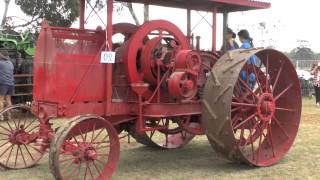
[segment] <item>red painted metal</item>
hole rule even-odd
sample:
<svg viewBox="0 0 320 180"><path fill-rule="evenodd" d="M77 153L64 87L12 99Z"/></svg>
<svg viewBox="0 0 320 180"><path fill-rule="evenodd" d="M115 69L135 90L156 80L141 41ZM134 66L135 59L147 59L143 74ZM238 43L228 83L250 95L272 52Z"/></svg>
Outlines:
<svg viewBox="0 0 320 180"><path fill-rule="evenodd" d="M228 53L219 59L216 50L216 13L268 8L271 4L244 0L191 0L184 4L179 1L149 0L124 1L183 8L187 8L187 37L175 24L162 20L151 20L138 27L127 23L113 24L113 0L107 0L107 26L105 31L100 26L94 30L84 29L85 1L80 0L80 28L50 27L47 22L43 22L37 43L34 64L34 88L32 110L37 119L30 124L36 123L31 131L20 124L26 122L19 117L14 121L15 126L12 130L9 123L5 127L0 121L0 164L8 168L25 168L34 165L42 156L51 142L50 155L50 168L57 179L67 179L72 177L109 179L115 171L120 152L118 132L127 131L141 144L168 149L180 148L186 144L196 135L206 134L213 147L233 160L259 166L271 165L280 160L291 146L298 128L301 105L296 75L288 59L276 50L240 50ZM191 10L205 10L213 13L212 52L200 51L200 36L197 50L193 50L193 36L191 30ZM116 55L114 64L101 64L100 59L101 51L115 51ZM240 71L256 75L255 87L251 89L247 79L241 79L238 75ZM70 119L55 132L51 126L51 121L60 117ZM256 54L266 68L246 64L246 60ZM29 153L20 148L13 149L12 146L18 147L38 145L40 148ZM109 134L109 140L87 137L97 137L100 131ZM113 42L112 37L116 34L124 35L123 42ZM24 155L38 154L40 158L32 158L30 162L25 161ZM259 147L247 153L242 152L244 146ZM17 111L21 106L14 106L1 112L3 114L12 110ZM101 170L95 163L107 156L107 161L100 162ZM288 93L294 94L299 100L287 98ZM59 167L67 162L68 173ZM103 143L104 153L98 150ZM68 154L71 159L60 159ZM9 160L1 158L3 155L9 156ZM248 131L249 136L244 136L244 131ZM11 156L11 151L18 152ZM81 170L82 165L86 168Z"/></svg>
<svg viewBox="0 0 320 180"><path fill-rule="evenodd" d="M106 99L106 104L105 108L106 108L105 114L108 116L109 113L110 115L112 103L112 93L113 89L111 88L112 86L112 75L113 77L112 68L112 64L107 64L106 67L106 83L104 87L106 91L106 96L105 101ZM113 0L107 0L107 23L106 40L107 44L106 51L112 51L112 45L113 27L112 29L113 21Z"/></svg>
<svg viewBox="0 0 320 180"><path fill-rule="evenodd" d="M168 85L169 93L173 96L178 99L190 99L194 98L197 93L198 89L197 88L197 76L187 72L174 72L170 77L168 80Z"/></svg>

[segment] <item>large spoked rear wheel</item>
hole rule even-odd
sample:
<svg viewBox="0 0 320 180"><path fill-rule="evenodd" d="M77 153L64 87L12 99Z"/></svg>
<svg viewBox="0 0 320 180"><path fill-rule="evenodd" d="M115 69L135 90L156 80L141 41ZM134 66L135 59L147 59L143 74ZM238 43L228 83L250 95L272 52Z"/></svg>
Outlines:
<svg viewBox="0 0 320 180"><path fill-rule="evenodd" d="M119 159L120 149L118 134L110 122L101 117L90 115L86 115L82 116L78 116L73 118L62 126L58 131L51 144L50 153L50 169L55 178L60 180L65 179L109 179L115 171L117 163Z"/></svg>
<svg viewBox="0 0 320 180"><path fill-rule="evenodd" d="M278 51L269 49L261 50L239 50L233 51L223 56L214 67L205 87L203 102L203 121L207 134L209 140L214 149L222 153L231 160L245 163L256 166L269 166L278 162L288 151L292 145L296 136L299 125L301 113L301 91L297 75L295 69L288 58ZM247 63L252 61L252 56L256 56L257 64Z"/></svg>
<svg viewBox="0 0 320 180"><path fill-rule="evenodd" d="M31 111L30 107L23 105L15 105L4 109L0 113L0 166L1 166L7 169L19 169L28 168L33 166L42 158L45 153L45 150L42 143L43 141L39 135L40 127L40 123L37 117Z"/></svg>

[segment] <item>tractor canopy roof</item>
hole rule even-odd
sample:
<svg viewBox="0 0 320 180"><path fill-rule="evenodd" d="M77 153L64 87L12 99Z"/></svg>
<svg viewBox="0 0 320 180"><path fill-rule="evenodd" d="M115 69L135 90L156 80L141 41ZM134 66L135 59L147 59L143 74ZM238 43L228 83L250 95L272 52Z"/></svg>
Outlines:
<svg viewBox="0 0 320 180"><path fill-rule="evenodd" d="M214 8L217 8L218 12L232 12L243 11L259 9L263 9L270 8L272 4L265 2L253 0L114 0L116 1L127 2L136 3L140 3L154 5L178 8L188 9L202 11L213 11Z"/></svg>

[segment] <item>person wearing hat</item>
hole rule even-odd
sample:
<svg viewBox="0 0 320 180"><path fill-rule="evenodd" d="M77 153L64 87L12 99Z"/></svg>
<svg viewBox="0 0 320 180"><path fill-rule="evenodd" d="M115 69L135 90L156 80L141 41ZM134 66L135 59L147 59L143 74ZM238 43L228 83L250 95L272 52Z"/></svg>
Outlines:
<svg viewBox="0 0 320 180"><path fill-rule="evenodd" d="M228 51L238 49L239 47L238 43L235 40L237 35L233 31L231 28L227 28L226 41L225 39L226 43L226 50ZM221 52L223 52L223 55L225 53L223 47L221 48Z"/></svg>
<svg viewBox="0 0 320 180"><path fill-rule="evenodd" d="M5 106L10 106L12 105L11 98L14 92L14 67L12 62L10 61L9 54L7 51L1 51L0 54L0 110L2 110ZM1 117L0 115L0 120L3 120L4 117Z"/></svg>
<svg viewBox="0 0 320 180"><path fill-rule="evenodd" d="M250 35L248 31L248 30L243 29L238 32L238 37L240 41L242 44L240 47L240 49L250 49L254 47L253 42L253 40ZM242 80L247 81L248 81L248 84L251 89L255 89L254 88L256 82L256 78L254 73L250 73L247 77L247 72L243 70L242 70L240 74ZM257 58L254 54L253 56L251 56L247 62L247 64L256 65Z"/></svg>
<svg viewBox="0 0 320 180"><path fill-rule="evenodd" d="M320 72L319 74L320 66L320 62L316 63L314 63L311 69L311 75L313 75L313 83L312 83L314 87L315 90L316 104L319 108L320 106Z"/></svg>

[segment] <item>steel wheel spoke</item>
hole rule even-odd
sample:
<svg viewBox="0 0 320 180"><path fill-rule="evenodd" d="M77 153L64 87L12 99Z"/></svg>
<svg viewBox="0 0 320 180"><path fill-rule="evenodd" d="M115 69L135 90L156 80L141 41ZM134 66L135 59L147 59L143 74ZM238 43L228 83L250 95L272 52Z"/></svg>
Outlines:
<svg viewBox="0 0 320 180"><path fill-rule="evenodd" d="M60 173L63 175L66 174L66 173L69 169L70 165L71 167L73 163L71 160L69 163L62 168L59 168L64 170Z"/></svg>
<svg viewBox="0 0 320 180"><path fill-rule="evenodd" d="M273 156L274 158L275 156L274 147L273 142L273 138L271 126L269 123L268 126L267 124L269 138L268 138L272 148Z"/></svg>
<svg viewBox="0 0 320 180"><path fill-rule="evenodd" d="M94 161L92 162L99 176L100 175L104 178L102 179L106 179L104 176L103 172L102 174L101 172L97 166Z"/></svg>
<svg viewBox="0 0 320 180"><path fill-rule="evenodd" d="M257 164L259 161L259 159L261 147L262 140L263 132L265 126L263 122L261 129L259 137L259 144L257 150Z"/></svg>
<svg viewBox="0 0 320 180"><path fill-rule="evenodd" d="M280 93L274 98L276 102L281 96L282 96L291 88L293 87L294 83L292 83Z"/></svg>
<svg viewBox="0 0 320 180"><path fill-rule="evenodd" d="M277 107L276 110L283 111L296 112L296 110L295 109L281 108Z"/></svg>
<svg viewBox="0 0 320 180"><path fill-rule="evenodd" d="M256 130L258 126L260 123L260 121L257 121L254 125L252 129L249 130L253 131L251 130L254 129L257 131L258 130ZM253 142L252 137L253 139L253 135L251 132L250 141L251 139L251 144L253 144ZM248 145L249 139L249 137L246 141L244 146Z"/></svg>
<svg viewBox="0 0 320 180"><path fill-rule="evenodd" d="M4 146L9 143L11 142L9 141L5 142L4 144L0 145L0 148Z"/></svg>
<svg viewBox="0 0 320 180"><path fill-rule="evenodd" d="M77 173L75 177L76 177L76 180L79 180L79 178L81 171L81 163L78 164L78 169Z"/></svg>
<svg viewBox="0 0 320 180"><path fill-rule="evenodd" d="M10 134L1 133L0 131L0 134L7 136Z"/></svg>
<svg viewBox="0 0 320 180"><path fill-rule="evenodd" d="M266 65L266 92L269 92L269 54L267 54Z"/></svg>
<svg viewBox="0 0 320 180"><path fill-rule="evenodd" d="M237 114L231 119L232 125L234 127L236 125L240 118Z"/></svg>
<svg viewBox="0 0 320 180"><path fill-rule="evenodd" d="M17 148L15 161L14 166L15 168L16 166L18 157L19 145Z"/></svg>
<svg viewBox="0 0 320 180"><path fill-rule="evenodd" d="M260 92L263 93L262 87L261 89L260 86L261 88L261 83L259 79L259 74L257 72L256 67L257 66L253 65L254 73L255 74L258 86L258 89L260 89Z"/></svg>
<svg viewBox="0 0 320 180"><path fill-rule="evenodd" d="M35 150L39 153L42 154L43 152L35 147L33 147L33 146L29 144L28 146Z"/></svg>
<svg viewBox="0 0 320 180"><path fill-rule="evenodd" d="M252 94L255 98L259 98L257 96L253 91L243 80L239 78L240 83Z"/></svg>
<svg viewBox="0 0 320 180"><path fill-rule="evenodd" d="M251 107L257 107L257 105L256 104L242 103L232 102L231 106L232 105L234 106L238 106Z"/></svg>
<svg viewBox="0 0 320 180"><path fill-rule="evenodd" d="M10 145L7 149L6 148L0 156L0 158L12 147L15 145L11 144L11 147Z"/></svg>
<svg viewBox="0 0 320 180"><path fill-rule="evenodd" d="M69 179L69 177L75 173L78 168L78 166L77 166L72 169L72 170L65 179Z"/></svg>
<svg viewBox="0 0 320 180"><path fill-rule="evenodd" d="M273 85L272 92L273 94L274 92L274 91L276 88L277 87L280 75L282 72L284 64L284 61L283 61L280 66L280 69L279 69L275 80Z"/></svg>
<svg viewBox="0 0 320 180"><path fill-rule="evenodd" d="M85 138L84 137L80 126L79 125L78 129L80 133L81 139L82 137L82 142L86 142Z"/></svg>
<svg viewBox="0 0 320 180"><path fill-rule="evenodd" d="M19 128L16 123L14 119L13 121L14 125L17 130Z"/></svg>
<svg viewBox="0 0 320 180"><path fill-rule="evenodd" d="M26 131L28 132L26 133L30 133L34 130L38 128L38 126L33 127L31 130Z"/></svg>
<svg viewBox="0 0 320 180"><path fill-rule="evenodd" d="M287 132L286 132L281 124L275 116L273 118L275 122L281 130L286 136L289 140L289 136Z"/></svg>
<svg viewBox="0 0 320 180"><path fill-rule="evenodd" d="M90 167L90 163L88 162L87 161L88 167L88 168L90 175L92 179L93 180L94 180L94 176L93 175Z"/></svg>
<svg viewBox="0 0 320 180"><path fill-rule="evenodd" d="M73 158L62 159L64 160L59 160L59 163L63 163L71 160L75 160L77 158L75 157L71 157Z"/></svg>
<svg viewBox="0 0 320 180"><path fill-rule="evenodd" d="M23 128L26 129L36 121L38 119L36 119L32 120L26 127Z"/></svg>
<svg viewBox="0 0 320 180"><path fill-rule="evenodd" d="M12 132L10 130L1 125L0 124L0 128L1 128L9 132Z"/></svg>
<svg viewBox="0 0 320 180"><path fill-rule="evenodd" d="M25 165L26 167L27 165L24 155L23 155L21 146L18 146L19 150L20 148L20 153L22 158Z"/></svg>
<svg viewBox="0 0 320 180"><path fill-rule="evenodd" d="M24 146L27 151L27 152L33 161L35 160L29 150L25 144Z"/></svg>
<svg viewBox="0 0 320 180"><path fill-rule="evenodd" d="M7 120L6 122L11 131L13 131L13 129L8 122Z"/></svg>
<svg viewBox="0 0 320 180"><path fill-rule="evenodd" d="M254 161L254 148L253 144L255 143L253 143L253 139L252 135L253 137L252 133L252 129L249 129L250 133L251 149L253 158ZM247 140L246 144L248 142ZM248 137L248 139L249 139L249 138Z"/></svg>
<svg viewBox="0 0 320 180"><path fill-rule="evenodd" d="M232 108L231 112L235 112L241 109L241 106L239 106L235 108Z"/></svg>
<svg viewBox="0 0 320 180"><path fill-rule="evenodd" d="M105 129L102 128L95 137L92 141L93 142L98 138L103 131Z"/></svg>
<svg viewBox="0 0 320 180"><path fill-rule="evenodd" d="M93 128L91 139L91 142L95 142L93 141L96 128L96 123L94 123Z"/></svg>
<svg viewBox="0 0 320 180"><path fill-rule="evenodd" d="M251 115L244 120L236 126L235 125L234 129L238 129L238 128L252 119L257 115L256 111L255 113Z"/></svg>
<svg viewBox="0 0 320 180"><path fill-rule="evenodd" d="M14 146L12 146L6 161L6 164L5 165L7 166L10 158L13 150L14 148Z"/></svg>
<svg viewBox="0 0 320 180"><path fill-rule="evenodd" d="M78 141L74 135L73 138L77 145L77 147L80 147L80 145Z"/></svg>
<svg viewBox="0 0 320 180"><path fill-rule="evenodd" d="M88 167L86 163L86 167L84 177L85 180L87 179Z"/></svg>

